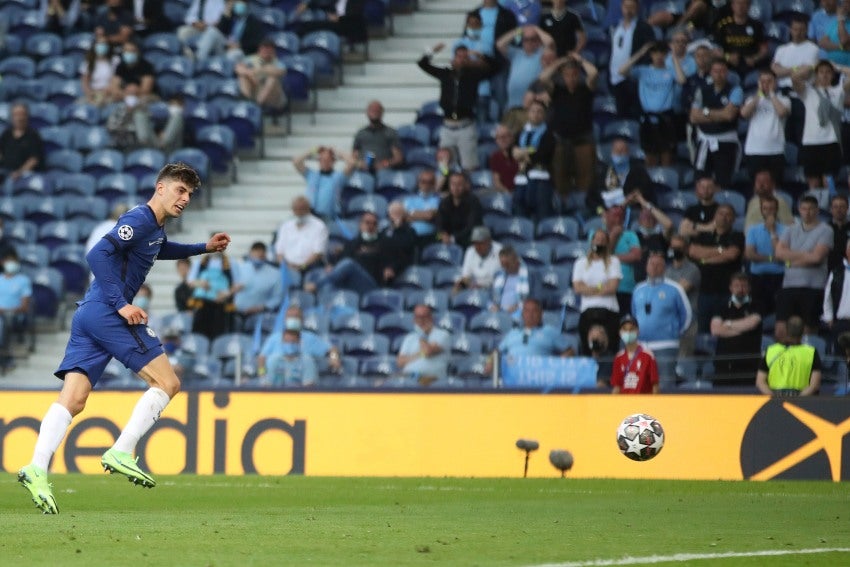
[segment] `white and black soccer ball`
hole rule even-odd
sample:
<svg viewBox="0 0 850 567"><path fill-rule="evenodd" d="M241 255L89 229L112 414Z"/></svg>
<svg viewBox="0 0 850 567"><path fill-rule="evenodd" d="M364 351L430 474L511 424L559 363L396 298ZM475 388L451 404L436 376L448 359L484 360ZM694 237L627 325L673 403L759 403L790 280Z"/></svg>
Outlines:
<svg viewBox="0 0 850 567"><path fill-rule="evenodd" d="M664 431L659 421L650 415L638 413L628 416L620 424L617 429L617 443L621 453L630 459L637 461L647 461L658 455L664 445L665 439Z"/></svg>

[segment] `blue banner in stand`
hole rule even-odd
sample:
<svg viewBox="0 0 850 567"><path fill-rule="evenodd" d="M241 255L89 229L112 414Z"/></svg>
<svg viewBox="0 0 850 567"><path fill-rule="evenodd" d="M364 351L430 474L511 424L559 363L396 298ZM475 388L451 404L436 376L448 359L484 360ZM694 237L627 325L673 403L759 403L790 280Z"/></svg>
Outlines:
<svg viewBox="0 0 850 567"><path fill-rule="evenodd" d="M568 389L572 390L591 389L596 387L598 364L593 358L587 357L516 356L504 355L501 362L501 373L503 386L507 388L538 388L545 391L556 389Z"/></svg>

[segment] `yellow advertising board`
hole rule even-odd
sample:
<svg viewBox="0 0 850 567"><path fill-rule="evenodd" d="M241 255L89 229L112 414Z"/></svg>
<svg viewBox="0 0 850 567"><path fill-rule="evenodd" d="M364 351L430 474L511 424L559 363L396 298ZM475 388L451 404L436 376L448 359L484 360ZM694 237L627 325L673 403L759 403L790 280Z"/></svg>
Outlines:
<svg viewBox="0 0 850 567"><path fill-rule="evenodd" d="M417 476L512 477L522 475L525 454L514 446L519 437L537 440L541 449L530 456L528 476L546 477L558 474L547 459L550 449L568 449L574 457L573 477L712 479L818 478L840 480L850 476L850 450L842 451L850 438L850 403L840 399L781 400L758 396L684 395L633 396L489 393L188 392L179 394L138 448L141 463L155 474L304 474L314 476ZM76 417L52 464L53 472L100 472L99 456L114 441L140 394L131 392L94 392L85 411ZM0 466L9 473L30 461L41 417L56 395L42 392L7 392L0 396ZM666 444L659 456L650 462L632 462L619 453L615 439L616 427L625 416L640 412L655 416L665 428Z"/></svg>

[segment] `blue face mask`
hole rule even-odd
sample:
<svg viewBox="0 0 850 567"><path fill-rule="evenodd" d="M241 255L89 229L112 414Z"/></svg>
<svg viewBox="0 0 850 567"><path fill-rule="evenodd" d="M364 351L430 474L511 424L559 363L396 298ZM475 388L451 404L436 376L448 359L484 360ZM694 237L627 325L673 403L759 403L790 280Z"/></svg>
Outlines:
<svg viewBox="0 0 850 567"><path fill-rule="evenodd" d="M223 269L223 263L221 258L213 258L208 261L206 268L208 270L219 270L219 271Z"/></svg>
<svg viewBox="0 0 850 567"><path fill-rule="evenodd" d="M250 261L256 270L257 269L261 268L264 264L264 260L255 258L251 258Z"/></svg>
<svg viewBox="0 0 850 567"><path fill-rule="evenodd" d="M300 345L297 343L292 343L284 342L282 345L281 352L283 356L289 357L297 355L300 353Z"/></svg>
<svg viewBox="0 0 850 567"><path fill-rule="evenodd" d="M233 12L236 16L240 17L246 14L247 10L247 5L243 2L236 2L233 7Z"/></svg>
<svg viewBox="0 0 850 567"><path fill-rule="evenodd" d="M466 28L465 33L467 37L468 38L476 41L480 39L481 35L481 30L479 29Z"/></svg>
<svg viewBox="0 0 850 567"><path fill-rule="evenodd" d="M125 64L130 65L134 65L138 60L138 54L135 52L123 52L122 55L122 59Z"/></svg>
<svg viewBox="0 0 850 567"><path fill-rule="evenodd" d="M98 56L102 56L100 57L107 55L109 49L107 44L105 43L99 43L95 44L95 54Z"/></svg>
<svg viewBox="0 0 850 567"><path fill-rule="evenodd" d="M629 155L612 155L611 158L612 165L616 168L621 168L629 164Z"/></svg>

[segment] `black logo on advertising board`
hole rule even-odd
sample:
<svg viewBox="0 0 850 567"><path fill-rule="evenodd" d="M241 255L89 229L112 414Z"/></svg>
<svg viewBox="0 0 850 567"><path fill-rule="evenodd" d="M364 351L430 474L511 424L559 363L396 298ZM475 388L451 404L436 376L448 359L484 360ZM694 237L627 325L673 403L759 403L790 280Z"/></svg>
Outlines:
<svg viewBox="0 0 850 567"><path fill-rule="evenodd" d="M740 460L744 478L754 480L787 479L850 480L850 405L850 401L839 399L799 399L790 400L786 399L772 399L755 413L744 434L741 445Z"/></svg>

